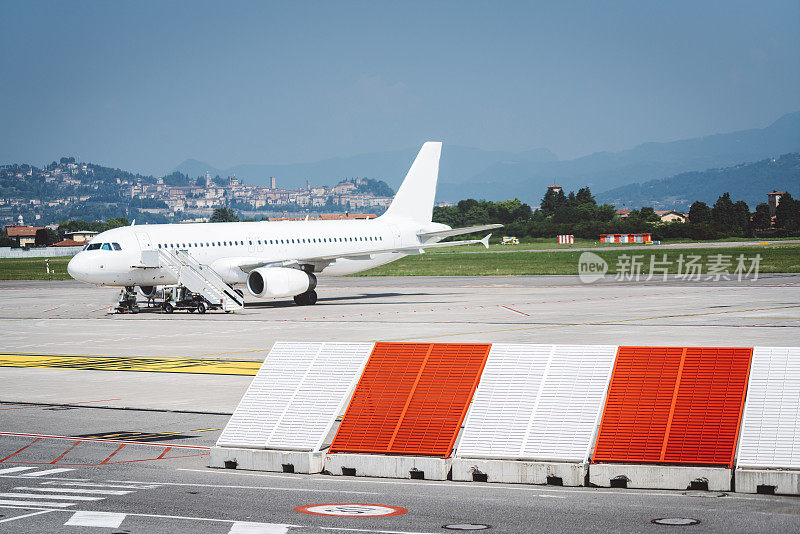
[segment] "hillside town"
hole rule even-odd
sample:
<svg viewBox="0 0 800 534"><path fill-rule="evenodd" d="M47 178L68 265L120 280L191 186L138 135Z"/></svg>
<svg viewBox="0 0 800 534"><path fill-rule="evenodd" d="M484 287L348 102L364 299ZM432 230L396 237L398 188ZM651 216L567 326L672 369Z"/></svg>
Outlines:
<svg viewBox="0 0 800 534"><path fill-rule="evenodd" d="M5 224L14 223L21 216L30 221L58 222L60 212L67 212L68 208L88 203L130 209L146 214L161 216L164 220L153 220L159 222L207 217L216 207L231 207L241 211L272 213L330 210L338 212L364 210L383 212L392 200L393 192L383 181L358 178L342 180L334 185L312 185L309 181L303 189L280 189L277 177L272 177L268 186L249 185L237 176L222 178L208 174L195 180L178 172L159 178L141 175L87 163L76 162L74 158L61 158L60 162L54 162L39 168L28 165L8 165L0 167L0 222Z"/></svg>

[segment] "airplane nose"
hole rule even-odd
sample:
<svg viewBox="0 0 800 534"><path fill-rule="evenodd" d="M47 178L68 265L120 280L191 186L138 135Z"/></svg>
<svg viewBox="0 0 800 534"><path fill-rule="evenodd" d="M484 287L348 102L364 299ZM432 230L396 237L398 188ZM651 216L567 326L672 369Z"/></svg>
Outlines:
<svg viewBox="0 0 800 534"><path fill-rule="evenodd" d="M76 280L85 281L88 275L88 267L86 258L79 254L75 256L68 262L67 269L69 275Z"/></svg>

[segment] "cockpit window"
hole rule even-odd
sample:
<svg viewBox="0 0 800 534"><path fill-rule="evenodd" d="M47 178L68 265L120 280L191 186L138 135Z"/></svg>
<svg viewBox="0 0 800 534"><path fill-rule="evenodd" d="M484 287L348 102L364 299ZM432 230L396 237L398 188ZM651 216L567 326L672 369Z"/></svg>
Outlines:
<svg viewBox="0 0 800 534"><path fill-rule="evenodd" d="M101 248L101 244L99 243L92 243L87 246L86 250L96 250Z"/></svg>
<svg viewBox="0 0 800 534"><path fill-rule="evenodd" d="M122 249L119 243L114 242L113 244L112 242L112 246L115 251L119 251L122 250Z"/></svg>
<svg viewBox="0 0 800 534"><path fill-rule="evenodd" d="M110 244L108 243L103 243L101 249L104 250L112 250L112 248Z"/></svg>

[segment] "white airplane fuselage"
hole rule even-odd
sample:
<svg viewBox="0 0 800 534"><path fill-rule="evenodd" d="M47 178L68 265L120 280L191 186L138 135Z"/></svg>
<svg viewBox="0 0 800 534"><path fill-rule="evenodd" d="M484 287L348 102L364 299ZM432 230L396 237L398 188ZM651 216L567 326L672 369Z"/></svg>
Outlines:
<svg viewBox="0 0 800 534"><path fill-rule="evenodd" d="M417 232L447 230L448 226L437 223L427 223L424 228L410 221L393 221L380 218L369 220L293 221L142 225L117 228L99 234L68 263L68 271L73 278L97 285L128 286L170 285L178 282L171 270L163 268L140 268L142 251L163 249L167 251L184 250L202 264L211 266L229 285L246 283L247 273L238 266L254 261L278 264L285 261L303 262L302 258L363 253L364 257L338 258L314 270L316 275L346 275L370 269L399 259L408 254L399 252L369 253L375 250L412 247L421 244Z"/></svg>

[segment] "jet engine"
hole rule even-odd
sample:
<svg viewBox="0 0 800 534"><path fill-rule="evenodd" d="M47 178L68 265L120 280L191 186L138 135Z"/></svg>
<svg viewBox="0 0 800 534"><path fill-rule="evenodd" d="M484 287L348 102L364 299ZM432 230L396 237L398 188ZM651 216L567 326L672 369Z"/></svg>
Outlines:
<svg viewBox="0 0 800 534"><path fill-rule="evenodd" d="M157 286L138 286L138 288L142 295L147 298L154 297L155 297L157 289Z"/></svg>
<svg viewBox="0 0 800 534"><path fill-rule="evenodd" d="M261 267L251 271L248 276L246 286L251 295L261 298L272 298L294 296L313 290L316 286L317 280L313 273L308 273L299 269L280 267Z"/></svg>

